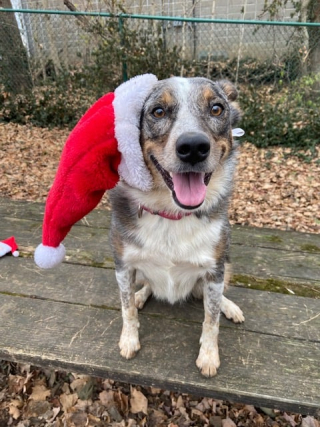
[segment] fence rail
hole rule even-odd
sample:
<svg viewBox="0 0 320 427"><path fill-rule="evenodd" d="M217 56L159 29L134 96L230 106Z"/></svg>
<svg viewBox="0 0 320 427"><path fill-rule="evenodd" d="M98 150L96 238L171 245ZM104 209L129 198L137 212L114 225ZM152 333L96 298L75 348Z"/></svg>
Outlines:
<svg viewBox="0 0 320 427"><path fill-rule="evenodd" d="M115 14L104 12L85 12L54 10L15 9L0 9L0 23L2 24L0 49L2 68L2 79L6 78L4 69L7 56L22 56L27 54L28 67L33 81L40 63L44 64L53 63L55 74L63 68L68 69L86 64L86 58L95 52L96 45L105 41L105 36L110 37L102 27L107 26L110 21L118 20L118 30L123 40L123 23L133 29L155 31L158 24L162 46L158 47L163 50L174 47L181 50L181 58L198 61L218 61L236 58L240 61L246 59L264 60L268 58L273 65L276 61L280 65L283 60L287 61L290 55L295 55L294 61L297 66L297 55L302 67L304 60L303 56L307 57L310 40L308 32L320 28L320 23L277 21L257 21L159 16L142 15L121 13ZM12 68L7 79L6 88L16 92L15 83L8 82L12 76ZM16 21L20 36L12 30ZM124 43L121 39L119 48L123 50ZM19 40L20 49L15 49ZM98 21L100 28L96 28ZM151 34L144 35L150 38ZM141 44L142 40L136 40Z"/></svg>
<svg viewBox="0 0 320 427"><path fill-rule="evenodd" d="M249 124L254 136L258 130L257 123L266 127L266 132L260 132L268 143L275 144L278 136L285 135L284 142L296 138L295 133L304 130L310 141L310 125L315 131L320 128L320 120L318 111L320 87L320 23L310 22L236 20L144 15L121 13L63 11L59 10L11 9L0 9L0 120L23 120L28 117L41 124L68 124L73 125L86 108L100 95L114 88L124 80L137 74L152 72L162 79L171 75L194 76L203 76L213 79L227 78L237 84L240 91L242 104L249 112ZM276 124L265 117L275 110L281 118ZM278 129L284 121L289 123L284 130ZM313 136L311 145L318 144L318 137Z"/></svg>
<svg viewBox="0 0 320 427"><path fill-rule="evenodd" d="M82 16L105 17L109 18L112 17L128 19L142 19L149 20L172 21L203 23L231 24L236 25L264 25L281 26L314 27L320 27L320 23L316 22L306 22L284 21L253 20L229 19L199 18L176 16L135 14L121 13L112 14L107 12L72 11L41 9L16 9L0 8L0 12L17 13L43 14L52 15L61 15Z"/></svg>

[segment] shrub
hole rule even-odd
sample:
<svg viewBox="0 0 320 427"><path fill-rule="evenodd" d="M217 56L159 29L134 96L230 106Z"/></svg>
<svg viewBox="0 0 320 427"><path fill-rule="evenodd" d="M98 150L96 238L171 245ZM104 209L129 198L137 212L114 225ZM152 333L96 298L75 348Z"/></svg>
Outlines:
<svg viewBox="0 0 320 427"><path fill-rule="evenodd" d="M57 79L38 86L31 92L26 95L16 95L9 93L3 91L0 97L0 119L9 122L11 121L24 124L28 123L32 123L38 126L51 127L57 126L61 127L66 126L73 127L88 107L95 99L91 93L81 88L78 80L80 76L62 72Z"/></svg>
<svg viewBox="0 0 320 427"><path fill-rule="evenodd" d="M315 146L319 144L320 124L320 115L318 106L320 99L318 94L314 90L315 85L320 81L320 75L301 77L293 83L290 91L284 86L280 92L273 91L268 88L262 88L258 89L254 86L242 87L240 101L244 114L242 121L242 125L246 131L246 140L259 147L282 146L291 147L296 154L299 150L308 150L311 155L315 154Z"/></svg>

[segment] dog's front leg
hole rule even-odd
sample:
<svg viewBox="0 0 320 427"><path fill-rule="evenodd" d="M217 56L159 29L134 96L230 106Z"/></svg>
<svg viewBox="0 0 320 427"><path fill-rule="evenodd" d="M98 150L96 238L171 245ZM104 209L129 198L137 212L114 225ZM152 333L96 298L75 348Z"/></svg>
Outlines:
<svg viewBox="0 0 320 427"><path fill-rule="evenodd" d="M207 274L207 276L204 280L203 287L204 285L203 294L205 316L202 329L202 334L200 340L200 351L196 363L197 366L201 371L204 376L211 377L215 375L220 364L218 344L219 324L219 320L223 290L224 289L223 272L219 274Z"/></svg>
<svg viewBox="0 0 320 427"><path fill-rule="evenodd" d="M120 291L122 310L123 326L119 344L121 355L127 359L134 357L136 353L140 348L139 336L138 327L139 329L138 311L135 305L134 286L136 270L132 268L123 268L116 271L116 276Z"/></svg>

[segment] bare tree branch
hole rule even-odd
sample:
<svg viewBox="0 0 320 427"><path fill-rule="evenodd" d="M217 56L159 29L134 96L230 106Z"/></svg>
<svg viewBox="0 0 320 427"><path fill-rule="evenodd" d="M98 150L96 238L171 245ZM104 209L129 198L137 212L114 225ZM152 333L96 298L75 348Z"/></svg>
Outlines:
<svg viewBox="0 0 320 427"><path fill-rule="evenodd" d="M79 15L74 15L77 20L78 20L82 27L86 27L84 29L88 31L90 28L90 23L89 19L85 16ZM70 0L64 0L64 4L69 10L73 12L77 12L77 8L74 5Z"/></svg>

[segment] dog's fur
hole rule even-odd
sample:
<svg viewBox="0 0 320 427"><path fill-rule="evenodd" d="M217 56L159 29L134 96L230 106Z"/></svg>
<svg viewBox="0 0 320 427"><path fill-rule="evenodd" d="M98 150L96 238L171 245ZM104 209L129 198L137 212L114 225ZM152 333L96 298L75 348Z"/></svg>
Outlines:
<svg viewBox="0 0 320 427"><path fill-rule="evenodd" d="M111 239L116 267L116 276L120 290L123 320L123 327L119 344L122 357L132 358L140 348L138 330L139 326L137 309L141 309L150 295L173 303L185 299L190 295L203 298L205 315L200 343L200 351L196 363L204 376L214 376L220 363L218 349L219 316L221 311L235 322L242 322L244 318L241 309L222 295L229 276L229 227L227 213L237 155L237 149L232 137L232 129L240 117L240 111L236 102L237 92L234 86L228 81L213 82L204 78L173 78L159 81L145 102L141 115L140 129L141 133L141 145L145 162L153 178L153 187L150 191L144 192L131 187L123 181L111 192L112 214ZM205 196L183 195L183 185L174 183L174 175L187 177L196 190L203 190L204 185L193 184L194 177L200 177L207 186ZM134 293L137 272L142 276L144 285L138 292Z"/></svg>

